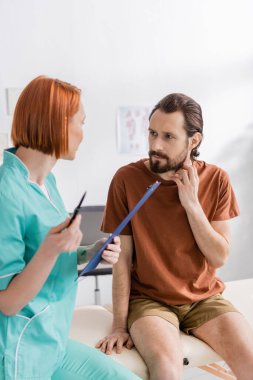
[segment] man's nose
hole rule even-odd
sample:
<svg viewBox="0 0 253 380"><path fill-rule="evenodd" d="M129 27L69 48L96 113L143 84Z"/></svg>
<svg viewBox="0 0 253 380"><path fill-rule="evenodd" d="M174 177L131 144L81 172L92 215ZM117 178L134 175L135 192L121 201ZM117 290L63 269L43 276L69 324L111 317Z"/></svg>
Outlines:
<svg viewBox="0 0 253 380"><path fill-rule="evenodd" d="M163 144L160 138L156 138L155 141L153 141L151 145L151 149L155 151L159 151L162 152L163 150Z"/></svg>

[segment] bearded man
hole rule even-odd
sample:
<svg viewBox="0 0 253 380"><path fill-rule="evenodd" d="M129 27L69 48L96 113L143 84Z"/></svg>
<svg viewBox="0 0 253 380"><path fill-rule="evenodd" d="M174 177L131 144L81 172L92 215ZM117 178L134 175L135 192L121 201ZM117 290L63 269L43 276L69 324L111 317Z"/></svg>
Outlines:
<svg viewBox="0 0 253 380"><path fill-rule="evenodd" d="M253 372L253 333L245 319L230 302L223 298L224 283L215 275L216 269L224 265L229 255L230 245L229 219L237 216L239 212L235 196L226 172L218 167L196 159L203 135L203 122L201 108L198 103L186 95L175 93L164 97L152 110L149 120L149 159L143 159L120 168L115 175L110 186L102 228L103 232L112 232L139 200L149 185L158 180L161 184L152 196L142 207L121 233L122 253L113 270L113 326L111 335L100 340L96 346L109 355L115 345L119 354L124 344L130 349L134 344L148 366L151 380L178 380L182 377L183 361L179 330L193 335L209 344L228 364L239 380L248 380Z"/></svg>

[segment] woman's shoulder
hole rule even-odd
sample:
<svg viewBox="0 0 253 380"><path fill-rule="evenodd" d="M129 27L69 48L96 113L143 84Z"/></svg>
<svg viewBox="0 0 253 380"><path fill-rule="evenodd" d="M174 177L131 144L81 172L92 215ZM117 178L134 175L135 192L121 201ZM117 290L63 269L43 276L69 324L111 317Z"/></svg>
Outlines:
<svg viewBox="0 0 253 380"><path fill-rule="evenodd" d="M2 210L5 208L9 209L12 208L17 213L23 209L24 200L27 196L27 180L21 176L16 176L15 173L10 170L3 170L0 167L0 209Z"/></svg>
<svg viewBox="0 0 253 380"><path fill-rule="evenodd" d="M14 201L15 200L17 196L17 192L19 191L20 185L19 181L18 180L12 173L5 170L1 166L0 171L0 199L9 199Z"/></svg>

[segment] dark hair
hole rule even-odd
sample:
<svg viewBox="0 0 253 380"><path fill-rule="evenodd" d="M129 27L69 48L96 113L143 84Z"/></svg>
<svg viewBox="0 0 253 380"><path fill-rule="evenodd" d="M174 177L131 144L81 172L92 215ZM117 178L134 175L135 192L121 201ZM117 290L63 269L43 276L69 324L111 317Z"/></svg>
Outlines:
<svg viewBox="0 0 253 380"><path fill-rule="evenodd" d="M203 136L203 124L202 111L200 105L195 101L191 98L183 94L179 93L173 93L166 96L158 102L150 113L149 120L156 110L159 110L165 113L172 113L177 111L181 111L183 113L185 122L184 127L188 137L192 137L197 131ZM198 148L201 144L201 140L196 147L192 149L190 158L194 160L195 158L199 156Z"/></svg>

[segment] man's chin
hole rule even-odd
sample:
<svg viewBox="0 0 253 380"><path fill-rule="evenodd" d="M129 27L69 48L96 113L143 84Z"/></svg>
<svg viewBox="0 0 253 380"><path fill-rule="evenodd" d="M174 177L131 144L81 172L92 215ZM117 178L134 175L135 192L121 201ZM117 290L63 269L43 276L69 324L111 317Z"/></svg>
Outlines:
<svg viewBox="0 0 253 380"><path fill-rule="evenodd" d="M167 168L168 167L164 167L156 165L150 165L150 167L151 171L157 174L161 174L169 172L173 171L172 170Z"/></svg>
<svg viewBox="0 0 253 380"><path fill-rule="evenodd" d="M167 167L169 166L154 165L150 164L150 170L155 173L158 174L172 173L177 171L181 169L182 168L184 164L182 163L179 164L174 166Z"/></svg>

